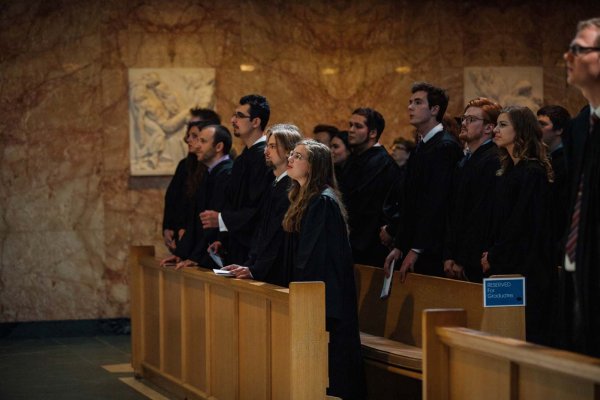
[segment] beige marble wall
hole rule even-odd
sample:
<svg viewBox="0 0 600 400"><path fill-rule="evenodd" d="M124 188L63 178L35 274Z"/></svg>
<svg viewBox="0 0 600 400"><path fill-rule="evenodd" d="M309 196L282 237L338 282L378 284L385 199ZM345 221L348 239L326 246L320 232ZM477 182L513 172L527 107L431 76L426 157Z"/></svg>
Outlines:
<svg viewBox="0 0 600 400"><path fill-rule="evenodd" d="M543 66L545 102L565 104L573 113L584 104L583 97L565 84L562 53L573 35L576 20L600 14L597 2L508 2L503 6L481 6L475 1L450 2L433 0L419 2L399 1L193 1L101 0L48 2L40 1L3 2L0 6L0 97L2 113L0 124L0 322L121 317L128 316L127 263L128 246L140 244L161 245L160 233L165 180L129 178L127 95L127 68L210 67L217 69L217 108L227 122L240 96L254 91L266 95L272 104L272 122L293 121L306 131L319 122L331 122L343 128L353 107L370 106L381 111L389 124L383 139L388 144L395 135L410 133L405 108L411 82L422 79L447 87L451 96L450 113L462 111L462 71L465 66ZM240 63L256 66L254 72L241 72Z"/></svg>

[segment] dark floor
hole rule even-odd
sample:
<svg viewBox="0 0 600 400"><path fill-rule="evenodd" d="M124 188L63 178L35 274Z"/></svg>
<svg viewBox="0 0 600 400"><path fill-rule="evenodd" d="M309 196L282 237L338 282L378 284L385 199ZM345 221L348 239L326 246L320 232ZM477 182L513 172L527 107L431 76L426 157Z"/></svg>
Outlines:
<svg viewBox="0 0 600 400"><path fill-rule="evenodd" d="M143 394L123 382L120 378L135 382L132 371L118 372L110 372L102 366L116 365L127 370L130 363L130 335L108 335L100 336L45 338L0 338L0 400L35 399L117 399L147 400L148 398L169 399L168 395L163 392L157 396ZM156 390L155 386L150 388Z"/></svg>

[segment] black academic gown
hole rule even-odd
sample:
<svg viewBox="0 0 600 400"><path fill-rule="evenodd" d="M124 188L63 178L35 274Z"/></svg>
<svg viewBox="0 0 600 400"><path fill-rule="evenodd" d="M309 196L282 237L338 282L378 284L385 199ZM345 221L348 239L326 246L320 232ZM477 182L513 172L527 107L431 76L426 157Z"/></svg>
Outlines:
<svg viewBox="0 0 600 400"><path fill-rule="evenodd" d="M196 196L194 215L189 224L180 246L176 249L176 253L180 258L192 260L204 267L211 268L217 267L207 254L207 249L209 245L217 239L219 231L218 228L203 229L199 214L207 210L222 211L225 201L225 189L229 181L233 163L232 159L222 161L205 174L199 186Z"/></svg>
<svg viewBox="0 0 600 400"><path fill-rule="evenodd" d="M395 247L403 251L405 256L410 249L422 250L414 267L417 273L439 276L443 276L443 247L447 213L454 167L463 155L460 145L454 136L445 130L437 133L425 143L421 142L413 152L407 163L407 172L404 193L404 202L400 225L395 238Z"/></svg>
<svg viewBox="0 0 600 400"><path fill-rule="evenodd" d="M565 232L565 242L569 228L580 180L583 172L583 185L581 211L576 254L576 269L574 273L567 273L569 283L575 290L567 290L567 295L563 302L562 314L568 322L567 329L566 348L600 358L600 287L600 123L595 124L593 132L590 132L590 108L586 106L573 121L570 139L566 144L567 159L569 167L569 181L568 185L569 201L569 210L567 228ZM564 242L562 243L560 266L564 257ZM576 302L579 306L573 307Z"/></svg>
<svg viewBox="0 0 600 400"><path fill-rule="evenodd" d="M481 264L481 257L488 244L486 240L489 235L493 205L495 186L497 178L496 174L500 166L497 146L491 141L479 147L470 157L465 156L456 166L452 181L452 192L450 204L448 211L448 223L445 236L444 255L444 260L451 259L463 267L468 280L474 282L482 282L483 274Z"/></svg>
<svg viewBox="0 0 600 400"><path fill-rule="evenodd" d="M290 178L286 175L277 182L273 182L265 196L261 209L261 215L259 223L259 228L255 235L254 243L250 252L249 259L245 264L249 267L254 279L281 286L287 286L290 280L289 270L284 267L283 250L284 230L283 232L282 222L289 205L288 190L291 182Z"/></svg>
<svg viewBox="0 0 600 400"><path fill-rule="evenodd" d="M326 188L322 193L311 200L302 220L300 233L286 233L285 242L285 265L291 272L291 281L324 281L326 288L326 327L330 335L329 352L329 385L328 394L346 399L365 399L365 385L358 324L356 292L353 269L352 254L347 234L346 226L332 190Z"/></svg>
<svg viewBox="0 0 600 400"><path fill-rule="evenodd" d="M227 234L220 234L220 238L225 244L227 253L225 258L227 264L243 264L248 258L255 230L258 224L260 208L263 195L267 190L274 178L272 171L266 165L264 155L265 142L261 141L249 148L245 148L241 154L234 162L229 183L226 189L226 202L221 216L227 228Z"/></svg>
<svg viewBox="0 0 600 400"><path fill-rule="evenodd" d="M355 263L382 267L389 250L382 245L379 236L380 227L386 224L383 208L385 198L390 189L395 183L400 175L399 168L383 146L374 146L359 154L352 154L347 160L342 172L339 184L348 214L348 223L350 231L350 239Z"/></svg>
<svg viewBox="0 0 600 400"><path fill-rule="evenodd" d="M197 161L190 159L197 157L193 154L188 154L188 156L180 161L177 166L174 174L167 188L164 199L163 230L169 229L174 231L174 236L177 242L179 241L177 236L180 229L186 229L189 221L193 216L194 208L194 194L187 194L186 186L189 164ZM201 165L198 165L199 168L205 168Z"/></svg>
<svg viewBox="0 0 600 400"><path fill-rule="evenodd" d="M519 274L526 277L526 330L527 340L542 344L549 344L552 296L550 287L553 270L553 249L549 200L550 200L550 186L545 168L536 160L522 160L514 166L511 165L497 181L492 219L492 226L488 256L488 260L491 267L490 274Z"/></svg>
<svg viewBox="0 0 600 400"><path fill-rule="evenodd" d="M565 148L562 146L550 154L552 167L554 172L554 181L551 186L552 186L552 208L553 206L552 218L556 225L554 229L556 241L558 244L567 227L568 211L568 189L567 185L568 177L567 165Z"/></svg>

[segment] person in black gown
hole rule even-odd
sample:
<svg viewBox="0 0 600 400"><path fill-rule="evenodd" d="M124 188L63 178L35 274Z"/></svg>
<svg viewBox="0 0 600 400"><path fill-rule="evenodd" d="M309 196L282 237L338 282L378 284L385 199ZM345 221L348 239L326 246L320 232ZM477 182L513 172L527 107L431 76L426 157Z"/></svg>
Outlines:
<svg viewBox="0 0 600 400"><path fill-rule="evenodd" d="M228 182L233 162L228 155L232 144L231 134L223 125L210 125L199 129L196 125L190 129L190 143L192 152L207 169L200 184L195 197L195 206L193 215L189 219L185 232L178 244L177 248L173 250L173 255L162 260L161 265L176 262L176 269L188 266L201 265L205 267L216 267L208 256L206 250L209 245L217 239L218 232L217 228L204 227L200 218L200 214L207 209L221 210L224 204L225 188Z"/></svg>
<svg viewBox="0 0 600 400"><path fill-rule="evenodd" d="M284 253L285 265L290 271L291 281L324 281L326 288L326 328L330 335L329 350L329 383L328 394L346 399L365 399L365 384L358 324L357 305L352 256L348 234L345 209L340 200L330 151L328 147L313 140L303 140L297 145L288 158L288 174L293 181L289 194L290 206L283 220L283 227L285 232Z"/></svg>
<svg viewBox="0 0 600 400"><path fill-rule="evenodd" d="M203 108L195 108L190 110L191 116L185 135L184 140L188 146L188 155L178 163L174 175L167 188L165 196L163 219L163 240L168 249L173 252L177 246L177 243L183 235L188 222L192 216L194 208L194 198L206 169L204 165L198 161L196 155L190 151L189 132L192 125L201 128L212 124L219 125L221 120L219 115L212 110Z"/></svg>
<svg viewBox="0 0 600 400"><path fill-rule="evenodd" d="M466 143L466 155L456 164L452 178L452 188L448 212L444 248L444 274L449 278L482 282L481 254L487 248L486 238L491 222L490 217L492 213L495 185L497 178L496 174L500 167L497 146L492 142L493 131L502 108L499 104L479 96L468 103L461 118L461 129L459 138Z"/></svg>
<svg viewBox="0 0 600 400"><path fill-rule="evenodd" d="M258 223L261 203L264 195L273 181L273 172L265 165L264 152L266 144L266 138L263 134L270 116L270 107L266 98L259 95L248 95L240 98L240 103L232 116L233 134L241 139L245 146L241 154L235 159L229 182L225 191L225 204L222 211L206 210L201 215L204 228L219 228L219 240L213 243L212 249L221 254L227 264L242 264L247 260Z"/></svg>
<svg viewBox="0 0 600 400"><path fill-rule="evenodd" d="M288 155L302 138L301 132L295 125L287 124L276 124L267 129L267 145L264 152L266 164L272 169L275 176L275 180L266 193L262 203L260 219L248 260L242 265L232 264L222 268L231 271L237 278L258 280L282 286L287 286L290 278L287 269L283 268L283 242L284 234L282 224L283 218L289 206L288 191L291 181L287 173Z"/></svg>
<svg viewBox="0 0 600 400"><path fill-rule="evenodd" d="M494 141L499 148L501 166L499 170L492 217L492 225L488 242L488 249L482 254L481 263L484 275L495 274L519 274L526 277L526 340L547 345L550 330L551 310L550 286L553 267L553 249L549 203L550 185L553 179L553 172L545 147L541 140L542 135L541 128L534 113L527 108L514 106L503 109L497 120Z"/></svg>

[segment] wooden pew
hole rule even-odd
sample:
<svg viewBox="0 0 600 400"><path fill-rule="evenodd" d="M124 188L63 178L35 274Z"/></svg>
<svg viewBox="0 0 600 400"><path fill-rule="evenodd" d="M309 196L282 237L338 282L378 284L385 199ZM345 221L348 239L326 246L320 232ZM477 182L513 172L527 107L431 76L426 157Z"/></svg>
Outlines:
<svg viewBox="0 0 600 400"><path fill-rule="evenodd" d="M515 339L497 336L477 330L464 328L468 313L464 310L428 310L423 313L424 351L424 360L423 399L429 400L473 399L512 400L596 400L600 399L600 359L560 350L545 347Z"/></svg>
<svg viewBox="0 0 600 400"><path fill-rule="evenodd" d="M384 277L383 269L360 265L354 265L358 296L359 323L363 353L366 366L386 371L390 373L416 379L422 379L422 332L421 315L423 310L431 308L461 308L467 310L466 323L467 327L508 337L525 339L525 309L521 307L499 308L483 308L483 290L480 284L409 273L405 282L400 284L399 274L395 273L393 277L391 293L387 300L381 300L380 295ZM370 388L384 383L372 383L367 369L367 381Z"/></svg>
<svg viewBox="0 0 600 400"><path fill-rule="evenodd" d="M159 267L159 260L155 258L153 247L132 247L130 257L131 318L132 324L132 364L137 376L148 380L179 396L192 399L324 399L328 382L328 334L325 330L325 309L324 286L322 282L292 283L289 289L254 281L240 280L217 276L210 270L190 268L179 271Z"/></svg>

